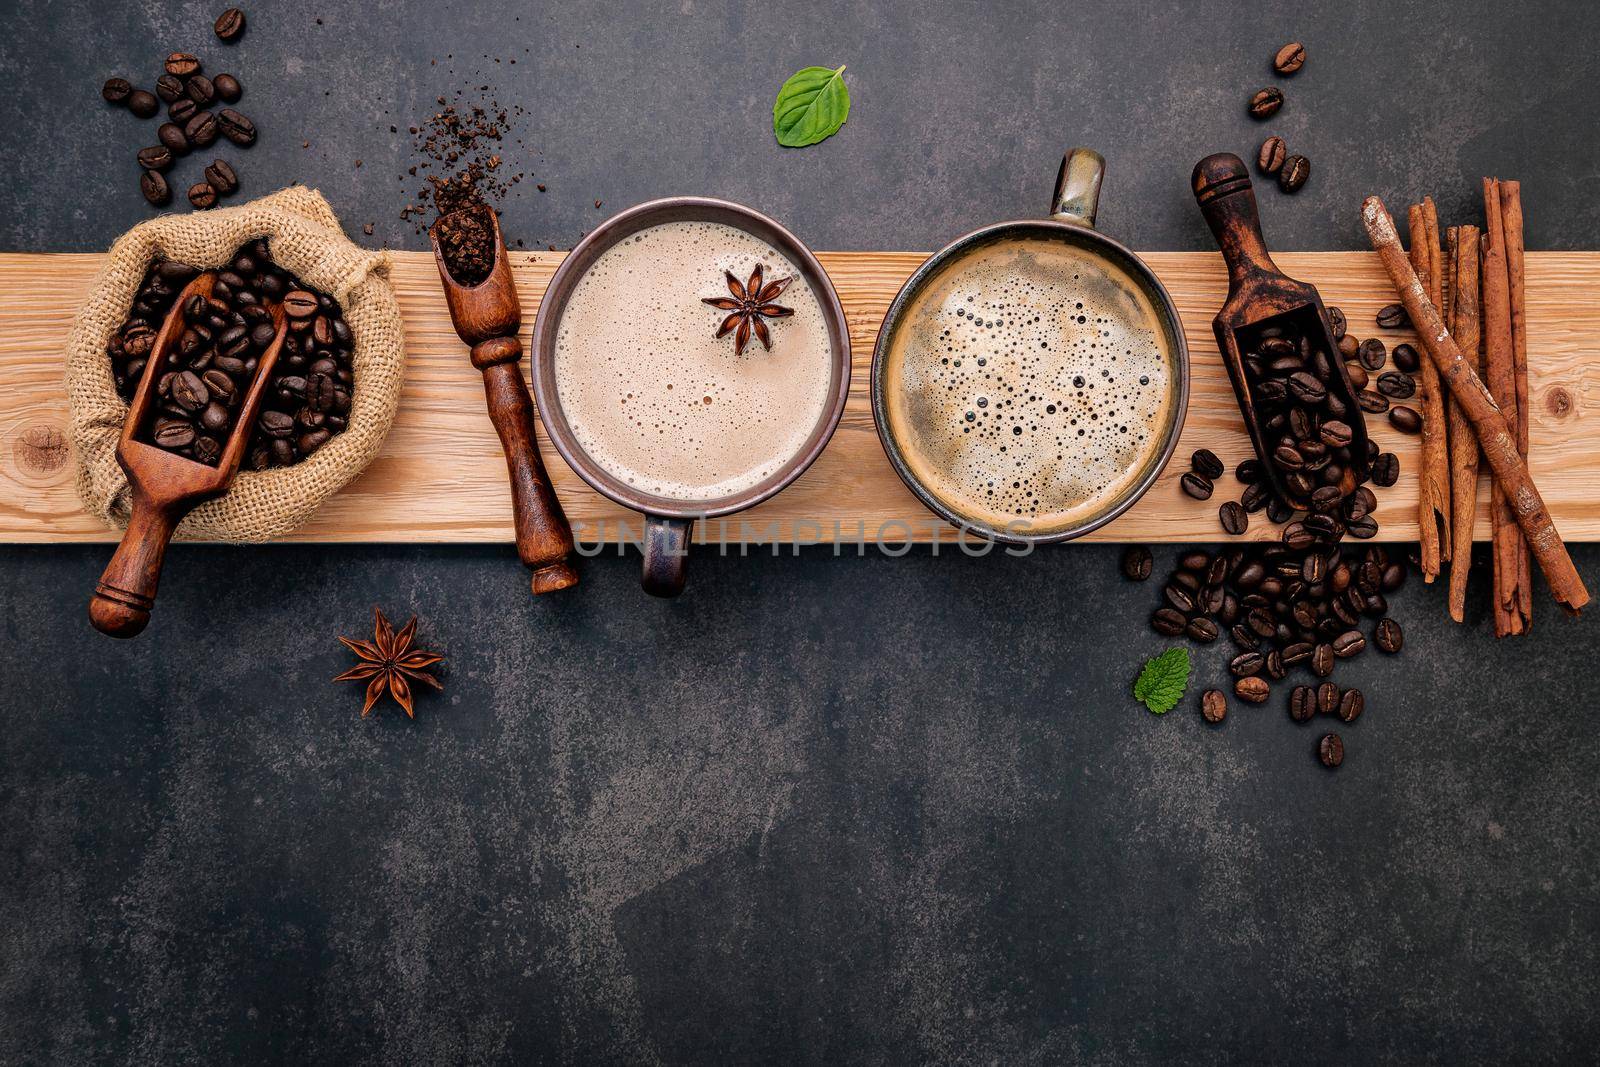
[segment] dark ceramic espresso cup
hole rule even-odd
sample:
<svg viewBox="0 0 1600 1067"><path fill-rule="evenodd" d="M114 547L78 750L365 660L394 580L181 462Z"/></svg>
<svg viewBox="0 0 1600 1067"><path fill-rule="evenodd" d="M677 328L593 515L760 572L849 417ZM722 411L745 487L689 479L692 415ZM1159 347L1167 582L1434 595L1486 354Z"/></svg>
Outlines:
<svg viewBox="0 0 1600 1067"><path fill-rule="evenodd" d="M621 212L602 223L572 250L554 275L540 305L534 334L533 387L541 419L552 442L569 466L595 490L615 502L644 514L642 586L652 596L677 596L684 587L686 561L694 520L736 513L767 500L798 478L821 453L834 432L844 408L851 375L850 343L843 311L829 277L809 249L778 222L747 207L712 198L675 197L648 202ZM778 250L794 264L819 303L826 326L832 367L827 397L820 416L799 449L775 471L758 483L737 493L708 500L685 500L651 494L616 477L588 454L573 432L563 407L555 371L556 344L564 311L578 283L608 249L645 229L673 222L716 222L744 231Z"/></svg>
<svg viewBox="0 0 1600 1067"><path fill-rule="evenodd" d="M1003 222L966 234L928 258L900 289L881 326L872 362L871 393L875 423L889 461L909 489L934 513L959 528L1005 544L1039 544L1070 540L1108 523L1132 506L1156 480L1176 446L1187 409L1190 361L1177 308L1155 274L1128 248L1094 228L1105 161L1094 151L1075 147L1062 160L1049 218ZM1082 317L1060 336L1074 336L1084 380L1048 381L1061 367L1045 368L1037 334L1023 343L1017 336L1060 309L1028 302L1059 281L1064 291L1076 287L1085 302L1099 300L1105 319ZM1084 461L1091 441L1098 441L1097 463L1112 474L1101 489L1030 522L1028 509L1036 488L1089 484ZM1112 376L1130 364L1134 337L1158 374L1117 384ZM972 469L1008 471L980 489ZM1031 471L1011 476L1019 455L1031 448ZM1130 323L1122 351L1106 339ZM1102 420L1123 423L1110 429L1135 434L1118 442ZM1024 325L1007 340L1002 335L1020 322ZM1068 303L1062 322L1077 316ZM1144 384L1146 395L1130 401Z"/></svg>

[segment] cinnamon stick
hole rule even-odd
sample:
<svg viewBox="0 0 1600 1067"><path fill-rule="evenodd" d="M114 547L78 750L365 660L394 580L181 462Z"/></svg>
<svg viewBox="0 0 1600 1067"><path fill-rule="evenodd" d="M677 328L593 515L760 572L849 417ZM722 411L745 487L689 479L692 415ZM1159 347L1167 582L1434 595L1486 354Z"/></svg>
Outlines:
<svg viewBox="0 0 1600 1067"><path fill-rule="evenodd" d="M1515 391L1514 350L1511 321L1509 281L1498 180L1485 177L1482 188L1486 222L1483 238L1482 267L1482 325L1485 379L1503 417L1520 456L1520 414ZM1509 501L1500 496L1492 502L1492 613L1497 637L1525 633L1530 619L1521 609L1527 595L1519 589L1519 579L1524 572L1526 547Z"/></svg>
<svg viewBox="0 0 1600 1067"><path fill-rule="evenodd" d="M1418 509L1420 564L1425 582L1432 582L1439 574L1441 561L1449 558L1450 507L1449 468L1445 414L1437 373L1430 362L1424 360L1419 370L1419 405L1423 413ZM1412 205L1408 212L1411 263L1435 309L1443 305L1442 263L1437 226L1437 213L1430 196L1419 205Z"/></svg>
<svg viewBox="0 0 1600 1067"><path fill-rule="evenodd" d="M1452 395L1447 404L1449 436L1452 525L1452 551L1448 602L1451 619L1463 622L1476 512L1477 478L1479 463L1479 446L1459 401ZM1479 230L1475 225L1450 228L1452 255L1449 329L1468 365L1476 372L1480 367L1479 290L1480 251Z"/></svg>
<svg viewBox="0 0 1600 1067"><path fill-rule="evenodd" d="M1502 224L1509 287L1513 361L1513 382L1518 414L1516 427L1519 450L1525 460L1529 454L1532 411L1529 406L1528 383L1523 219L1519 181L1509 180L1499 182ZM1531 630L1532 598L1531 564L1527 552L1519 553L1519 570L1517 588L1521 596L1518 607Z"/></svg>
<svg viewBox="0 0 1600 1067"><path fill-rule="evenodd" d="M1444 385L1460 403L1494 473L1499 492L1514 504L1512 510L1532 549L1556 600L1575 615L1590 598L1516 445L1515 438L1489 392L1467 362L1423 288L1402 247L1394 223L1378 196L1365 200L1361 216L1370 239L1416 329L1426 355L1434 365Z"/></svg>

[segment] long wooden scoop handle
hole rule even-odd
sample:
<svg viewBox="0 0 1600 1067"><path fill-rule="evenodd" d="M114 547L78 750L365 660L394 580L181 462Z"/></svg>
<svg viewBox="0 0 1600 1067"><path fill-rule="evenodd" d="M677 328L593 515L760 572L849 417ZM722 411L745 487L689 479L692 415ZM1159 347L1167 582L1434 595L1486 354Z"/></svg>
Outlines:
<svg viewBox="0 0 1600 1067"><path fill-rule="evenodd" d="M1252 182L1243 161L1233 153L1216 153L1201 160L1193 170L1192 187L1202 213L1219 245L1229 270L1231 287L1237 291L1244 281L1254 275L1278 276L1282 274L1271 258L1265 243Z"/></svg>
<svg viewBox="0 0 1600 1067"><path fill-rule="evenodd" d="M579 578L567 559L575 549L570 528L537 449L534 406L521 370L521 343L515 336L490 339L474 345L471 358L483 375L488 413L500 439L506 459L512 496L514 525L518 552L523 563L533 569L531 588L535 596L575 586Z"/></svg>
<svg viewBox="0 0 1600 1067"><path fill-rule="evenodd" d="M148 623L155 600L166 550L178 523L193 502L159 504L134 485L130 521L119 545L97 584L89 609L91 622L97 630L114 637L131 638L142 632Z"/></svg>

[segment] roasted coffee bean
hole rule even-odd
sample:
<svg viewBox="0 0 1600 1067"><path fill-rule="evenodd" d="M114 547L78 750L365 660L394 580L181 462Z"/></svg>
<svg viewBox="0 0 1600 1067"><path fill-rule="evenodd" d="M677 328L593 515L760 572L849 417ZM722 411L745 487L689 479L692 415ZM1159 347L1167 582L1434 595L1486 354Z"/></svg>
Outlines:
<svg viewBox="0 0 1600 1067"><path fill-rule="evenodd" d="M1342 309L1336 306L1325 306L1331 334L1336 344L1345 336L1347 329L1347 319Z"/></svg>
<svg viewBox="0 0 1600 1067"><path fill-rule="evenodd" d="M1391 452L1380 453L1371 466L1371 479L1373 483L1381 487L1391 487L1397 482L1400 471L1400 465L1397 455Z"/></svg>
<svg viewBox="0 0 1600 1067"><path fill-rule="evenodd" d="M1258 168L1264 173L1270 175L1276 175L1283 167L1287 154L1286 144L1282 137L1276 136L1271 136L1263 141L1258 151Z"/></svg>
<svg viewBox="0 0 1600 1067"><path fill-rule="evenodd" d="M214 24L214 31L217 37L225 42L234 42L244 33L246 22L244 13L238 7L229 7L216 20Z"/></svg>
<svg viewBox="0 0 1600 1067"><path fill-rule="evenodd" d="M1369 381L1369 375L1365 368L1361 366L1359 362L1345 364L1347 378L1356 394L1368 387Z"/></svg>
<svg viewBox="0 0 1600 1067"><path fill-rule="evenodd" d="M1253 704L1262 704L1270 697L1270 685L1268 681L1258 676L1248 676L1237 679L1234 684L1234 692L1240 699Z"/></svg>
<svg viewBox="0 0 1600 1067"><path fill-rule="evenodd" d="M1191 459L1191 467L1193 471L1212 481L1221 478L1225 472L1225 466L1217 455L1209 449L1202 448L1195 451Z"/></svg>
<svg viewBox="0 0 1600 1067"><path fill-rule="evenodd" d="M1360 716L1364 709L1364 696L1359 689L1352 688L1347 690L1341 695L1336 714L1343 723L1351 723Z"/></svg>
<svg viewBox="0 0 1600 1067"><path fill-rule="evenodd" d="M1320 435L1323 442L1332 448L1342 448L1352 443L1354 436L1352 427L1346 423L1338 420L1328 420L1321 425Z"/></svg>
<svg viewBox="0 0 1600 1067"><path fill-rule="evenodd" d="M163 73L156 81L156 94L162 102L170 104L179 99L185 97L185 84L183 80L173 75Z"/></svg>
<svg viewBox="0 0 1600 1067"><path fill-rule="evenodd" d="M1290 717L1296 722L1303 723L1309 721L1316 713L1317 709L1315 693L1310 686L1300 685L1293 688L1290 695L1289 708Z"/></svg>
<svg viewBox="0 0 1600 1067"><path fill-rule="evenodd" d="M1336 769L1342 764L1344 757L1344 745L1339 735L1335 733L1328 733L1321 738L1318 745L1318 758L1323 765L1330 769Z"/></svg>
<svg viewBox="0 0 1600 1067"><path fill-rule="evenodd" d="M1295 551L1302 551L1310 548L1315 542L1316 536L1312 529L1308 527L1306 521L1302 520L1286 525L1281 535L1282 544Z"/></svg>
<svg viewBox="0 0 1600 1067"><path fill-rule="evenodd" d="M1409 317L1403 305L1396 303L1391 303L1381 308L1376 315L1376 324L1382 329L1399 329L1409 326Z"/></svg>
<svg viewBox="0 0 1600 1067"><path fill-rule="evenodd" d="M242 86L236 77L230 74L225 73L216 75L212 82L217 97L226 103L235 103L242 97Z"/></svg>
<svg viewBox="0 0 1600 1067"><path fill-rule="evenodd" d="M1370 389L1360 391L1357 397L1358 406L1365 412L1369 414L1378 414L1388 410L1390 402L1387 397Z"/></svg>
<svg viewBox="0 0 1600 1067"><path fill-rule="evenodd" d="M1264 667L1265 661L1263 656L1260 652L1253 649L1248 649L1233 657L1228 668L1230 673L1236 677L1242 677L1260 674Z"/></svg>
<svg viewBox="0 0 1600 1067"><path fill-rule="evenodd" d="M163 146L174 156L186 155L189 150L189 143L181 128L177 124L169 122L161 124L158 128L157 136Z"/></svg>
<svg viewBox="0 0 1600 1067"><path fill-rule="evenodd" d="M1164 587L1163 594L1168 603L1174 608L1186 615L1195 611L1196 607L1192 593L1176 582L1172 582Z"/></svg>
<svg viewBox="0 0 1600 1067"><path fill-rule="evenodd" d="M1283 192L1292 194L1298 192L1308 181L1311 169L1310 161L1306 156L1296 154L1288 157L1277 176L1279 185Z"/></svg>
<svg viewBox="0 0 1600 1067"><path fill-rule="evenodd" d="M1203 692L1201 699L1201 711L1204 721L1210 724L1218 724L1224 721L1227 709L1227 704L1225 696L1219 689L1208 689Z"/></svg>
<svg viewBox="0 0 1600 1067"><path fill-rule="evenodd" d="M1326 642L1315 645L1310 662L1311 670L1317 677L1326 678L1333 670L1335 655L1331 645Z"/></svg>
<svg viewBox="0 0 1600 1067"><path fill-rule="evenodd" d="M1399 653L1403 646L1403 635L1400 625L1391 618L1384 618L1379 621L1374 630L1374 643L1379 650L1389 654Z"/></svg>
<svg viewBox="0 0 1600 1067"><path fill-rule="evenodd" d="M152 206L163 206L170 202L171 196L168 184L160 173L146 170L142 172L140 180L141 193Z"/></svg>
<svg viewBox="0 0 1600 1067"><path fill-rule="evenodd" d="M1389 412L1389 421L1394 428L1402 433L1411 434L1418 434L1422 426L1422 416L1415 409L1405 406L1395 406Z"/></svg>
<svg viewBox="0 0 1600 1067"><path fill-rule="evenodd" d="M1121 569L1124 576L1132 581L1143 581L1149 578L1153 568L1153 558L1149 549L1141 545L1133 545L1124 550L1121 561ZM322 381L332 381L321 375ZM314 399L308 395L308 402ZM319 406L316 410L325 410Z"/></svg>
<svg viewBox="0 0 1600 1067"><path fill-rule="evenodd" d="M126 78L114 77L104 81L101 92L103 98L106 102L116 104L126 104L134 88Z"/></svg>
<svg viewBox="0 0 1600 1067"><path fill-rule="evenodd" d="M157 445L170 450L187 448L194 442L195 434L193 426L185 420L170 418L158 418L154 427L152 438Z"/></svg>
<svg viewBox="0 0 1600 1067"><path fill-rule="evenodd" d="M1233 536L1239 536L1247 531L1249 520L1246 510L1239 502L1229 501L1220 506L1219 513L1219 520L1224 531Z"/></svg>
<svg viewBox="0 0 1600 1067"><path fill-rule="evenodd" d="M1260 481L1263 476L1263 468L1261 462L1254 458L1249 458L1240 462L1235 469L1235 475L1238 481L1247 485Z"/></svg>
<svg viewBox="0 0 1600 1067"><path fill-rule="evenodd" d="M1259 648L1260 638L1244 624L1234 624L1229 631L1230 637L1236 646L1242 649L1253 650Z"/></svg>
<svg viewBox="0 0 1600 1067"><path fill-rule="evenodd" d="M1376 338L1370 338L1361 342L1358 348L1358 358L1363 367L1370 372L1376 372L1384 366L1387 360L1387 349L1383 342Z"/></svg>
<svg viewBox="0 0 1600 1067"><path fill-rule="evenodd" d="M1349 630L1336 637L1332 643L1332 648L1335 656L1342 659L1351 658L1365 650L1366 640L1359 630Z"/></svg>
<svg viewBox="0 0 1600 1067"><path fill-rule="evenodd" d="M1347 362L1357 358L1359 345L1359 340L1350 334L1346 333L1335 342L1341 359Z"/></svg>
<svg viewBox="0 0 1600 1067"><path fill-rule="evenodd" d="M1189 638L1199 643L1207 644L1215 641L1220 631L1216 624L1210 620L1203 617L1190 619L1186 627L1186 631Z"/></svg>
<svg viewBox="0 0 1600 1067"><path fill-rule="evenodd" d="M1289 376L1288 383L1290 393L1301 402L1307 404L1320 404L1326 397L1327 393L1325 385L1312 374L1301 370Z"/></svg>
<svg viewBox="0 0 1600 1067"><path fill-rule="evenodd" d="M1420 368L1420 358L1416 349L1410 344L1402 343L1395 347L1392 354L1395 367L1399 370L1409 374L1416 374Z"/></svg>
<svg viewBox="0 0 1600 1067"><path fill-rule="evenodd" d="M299 452L302 457L311 455L330 439L332 435L329 429L323 428L318 428L302 434L297 438L296 443Z"/></svg>
<svg viewBox="0 0 1600 1067"><path fill-rule="evenodd" d="M1404 585L1406 574L1405 569L1400 563L1391 563L1384 566L1382 575L1381 588L1383 592L1395 592Z"/></svg>
<svg viewBox="0 0 1600 1067"><path fill-rule="evenodd" d="M239 185L237 175L231 166L225 161L221 159L216 159L204 169L204 176L209 184L221 195L230 195L238 189Z"/></svg>
<svg viewBox="0 0 1600 1067"><path fill-rule="evenodd" d="M1270 86L1257 91L1250 99L1248 105L1248 110L1251 117L1258 119L1266 119L1275 114L1281 107L1284 101L1284 94L1278 88Z"/></svg>
<svg viewBox="0 0 1600 1067"><path fill-rule="evenodd" d="M264 351L272 342L276 336L276 327L271 321L257 323L250 331L250 342L258 350Z"/></svg>
<svg viewBox="0 0 1600 1067"><path fill-rule="evenodd" d="M1341 693L1336 683L1329 681L1318 685L1315 690L1316 706L1318 714L1331 715L1337 712Z"/></svg>
<svg viewBox="0 0 1600 1067"><path fill-rule="evenodd" d="M236 145L247 147L253 144L257 137L257 131L252 121L232 108L222 108L218 114L218 121L221 133Z"/></svg>
<svg viewBox="0 0 1600 1067"><path fill-rule="evenodd" d="M1273 61L1273 68L1279 75L1292 75L1302 68L1306 59L1306 48L1301 42L1292 42L1281 47L1275 54Z"/></svg>
<svg viewBox="0 0 1600 1067"><path fill-rule="evenodd" d="M181 125L186 123L198 113L199 109L193 101L184 96L170 103L168 109L168 115L170 120Z"/></svg>
<svg viewBox="0 0 1600 1067"><path fill-rule="evenodd" d="M1282 649L1281 654L1285 665L1292 666L1310 660L1314 648L1309 642L1295 642Z"/></svg>
<svg viewBox="0 0 1600 1067"><path fill-rule="evenodd" d="M164 145L156 145L141 149L137 154L138 164L146 170L164 172L172 166L174 160L171 151Z"/></svg>
<svg viewBox="0 0 1600 1067"><path fill-rule="evenodd" d="M1258 636L1264 638L1273 638L1276 634L1276 622L1271 612L1262 608L1257 608L1249 612L1246 617L1246 625Z"/></svg>
<svg viewBox="0 0 1600 1067"><path fill-rule="evenodd" d="M1274 681L1283 679L1287 673L1287 667L1279 650L1274 649L1265 653L1265 660L1264 669L1267 676ZM1282 639L1281 632L1278 639Z"/></svg>
<svg viewBox="0 0 1600 1067"><path fill-rule="evenodd" d="M196 75L185 82L185 94L200 108L207 108L214 100L216 95L212 81L203 75Z"/></svg>
<svg viewBox="0 0 1600 1067"><path fill-rule="evenodd" d="M193 457L199 462L209 465L215 465L221 457L222 445L215 437L201 435L196 437L192 450Z"/></svg>
<svg viewBox="0 0 1600 1067"><path fill-rule="evenodd" d="M180 52L174 52L169 55L165 62L165 72L179 78L188 78L201 72L201 62L192 54Z"/></svg>
<svg viewBox="0 0 1600 1067"><path fill-rule="evenodd" d="M318 307L318 302L315 294L302 290L295 290L285 295L282 301L283 310L288 317L295 319L308 319L317 313Z"/></svg>
<svg viewBox="0 0 1600 1067"><path fill-rule="evenodd" d="M153 94L145 90L139 89L133 89L128 95L125 102L130 112L140 119L148 119L154 116L159 110L159 102Z"/></svg>
<svg viewBox="0 0 1600 1067"><path fill-rule="evenodd" d="M258 420L261 429L268 437L281 438L288 436L293 430L293 420L291 416L280 411L270 410L263 413Z"/></svg>
<svg viewBox="0 0 1600 1067"><path fill-rule="evenodd" d="M1313 509L1319 511L1329 511L1338 506L1343 498L1343 494L1337 485L1325 485L1315 490L1311 495L1310 502Z"/></svg>
<svg viewBox="0 0 1600 1067"><path fill-rule="evenodd" d="M199 421L202 428L211 432L219 432L225 430L230 424L231 418L226 406L214 399L200 412Z"/></svg>
<svg viewBox="0 0 1600 1067"><path fill-rule="evenodd" d="M1377 380L1376 387L1380 393L1393 399L1405 399L1410 397L1415 393L1416 387L1415 380L1407 373L1395 371L1387 371L1380 375Z"/></svg>
<svg viewBox="0 0 1600 1067"><path fill-rule="evenodd" d="M210 111L196 111L184 125L184 132L191 145L197 148L209 147L216 140L218 133L218 120Z"/></svg>
<svg viewBox="0 0 1600 1067"><path fill-rule="evenodd" d="M1205 500L1210 498L1213 492L1213 485L1210 480L1203 476L1193 472L1187 472L1180 478L1180 486L1184 493L1197 500Z"/></svg>
<svg viewBox="0 0 1600 1067"><path fill-rule="evenodd" d="M1273 492L1270 486L1265 482L1258 482L1247 487L1242 495L1240 504L1247 513L1254 513L1269 505L1272 499Z"/></svg>
<svg viewBox="0 0 1600 1067"><path fill-rule="evenodd" d="M1179 559L1179 567L1186 571L1205 573L1209 571L1214 558L1207 552L1202 550L1192 550L1181 555Z"/></svg>
<svg viewBox="0 0 1600 1067"><path fill-rule="evenodd" d="M1198 609L1208 615L1216 615L1221 612L1224 604L1225 593L1221 584L1208 584L1202 588L1197 601Z"/></svg>
<svg viewBox="0 0 1600 1067"><path fill-rule="evenodd" d="M232 377L224 372L213 368L202 373L202 379L213 399L226 404L236 392Z"/></svg>
<svg viewBox="0 0 1600 1067"><path fill-rule="evenodd" d="M1151 619L1151 628L1157 633L1163 636L1174 637L1184 632L1188 621L1181 612L1169 607L1163 607L1153 613Z"/></svg>
<svg viewBox="0 0 1600 1067"><path fill-rule="evenodd" d="M196 209L203 210L215 207L217 200L217 192L209 183L201 182L190 187L187 195L190 202Z"/></svg>

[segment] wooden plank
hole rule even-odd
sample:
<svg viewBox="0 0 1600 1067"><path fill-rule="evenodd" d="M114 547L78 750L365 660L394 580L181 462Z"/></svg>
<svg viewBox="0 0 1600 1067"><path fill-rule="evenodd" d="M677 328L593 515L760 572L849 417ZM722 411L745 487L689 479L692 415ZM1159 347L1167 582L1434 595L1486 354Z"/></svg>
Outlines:
<svg viewBox="0 0 1600 1067"><path fill-rule="evenodd" d="M401 251L393 275L406 323L409 369L399 414L380 457L291 539L336 542L483 542L512 540L505 470L496 438L484 410L480 381L451 329L430 256ZM99 255L3 254L0 265L0 542L106 541L116 537L83 512L74 490L60 357L73 315L101 262ZM845 306L855 353L849 408L828 450L797 483L765 505L698 531L699 539L837 541L949 538L954 531L933 519L897 479L883 455L871 418L867 377L878 324L901 283L922 259L922 254L865 252L821 255ZM1600 299L1600 252L1530 253L1527 263L1533 470L1565 538L1600 541ZM1145 257L1175 296L1195 363L1188 421L1174 461L1141 503L1090 540L1166 542L1221 539L1215 506L1240 491L1230 473L1212 503L1199 505L1176 487L1193 449L1209 446L1232 465L1250 453L1209 326L1227 285L1219 255L1209 253L1150 253ZM1316 283L1328 302L1343 307L1359 336L1382 336L1392 346L1407 335L1372 327L1374 312L1393 298L1374 254L1353 252L1282 254L1277 259L1287 273ZM614 541L638 530L638 518L587 489L541 437L547 464L581 541ZM1404 473L1397 487L1380 493L1381 538L1415 540L1415 439L1396 434L1381 416L1368 422L1381 446L1399 452ZM556 252L513 255L530 335L533 311L562 255ZM1249 536L1274 537L1274 527L1258 520ZM1480 508L1478 538L1488 537L1487 511Z"/></svg>

